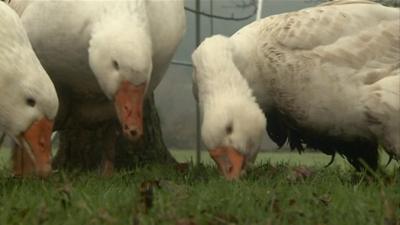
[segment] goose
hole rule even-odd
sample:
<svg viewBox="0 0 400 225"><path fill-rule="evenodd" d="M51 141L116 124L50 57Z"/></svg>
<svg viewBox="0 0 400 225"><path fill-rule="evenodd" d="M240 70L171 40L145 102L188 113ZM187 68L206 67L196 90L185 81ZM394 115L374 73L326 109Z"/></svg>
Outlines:
<svg viewBox="0 0 400 225"><path fill-rule="evenodd" d="M37 58L32 48L27 35L17 14L8 6L4 2L0 2L0 114L0 133L3 133L12 139L15 144L13 148L13 159L14 157L13 173L17 176L29 173L35 173L40 176L45 177L51 173L51 144L50 137L52 132L53 122L58 109L58 99L55 88L53 84ZM34 163L33 168L22 168L22 151L26 153Z"/></svg>
<svg viewBox="0 0 400 225"><path fill-rule="evenodd" d="M71 1L58 1L54 0L38 1L28 1L16 0L9 3L20 15L34 49L54 83L60 96L61 108L57 121L63 121L72 114L77 114L86 122L104 120L115 117L115 111L120 122L124 135L131 140L138 140L143 135L143 102L147 95L153 91L162 79L177 47L186 29L183 0L162 1L154 0L121 0L93 1L89 0ZM102 97L110 99L114 104L114 108L108 101L103 101Z"/></svg>
<svg viewBox="0 0 400 225"><path fill-rule="evenodd" d="M60 109L56 119L55 130L93 127L104 121L119 120L124 136L134 142L143 137L143 103L145 99L155 89L162 79L177 47L184 34L186 27L184 4L183 0L160 1L156 0L111 0L101 1L81 0L77 1L73 0L62 1L52 0L39 1L31 0L14 0L9 2L10 6L19 13L35 52L55 85L60 101ZM104 168L103 173L108 175L112 173L115 151L114 147L106 148L102 164ZM118 135L113 130L106 138L114 143Z"/></svg>
<svg viewBox="0 0 400 225"><path fill-rule="evenodd" d="M204 40L191 56L194 65L193 82L193 91L201 107L202 123L201 132L203 141L224 176L229 179L237 179L253 161L258 150L266 119L266 130L270 138L281 148L287 142L291 149L302 152L305 148L316 149L333 156L337 153L343 156L358 170L369 168L376 169L378 165L378 146L380 145L393 157L400 160L400 28L400 9L386 7L368 0L337 0L302 10L270 16L245 26L230 37L216 35Z"/></svg>

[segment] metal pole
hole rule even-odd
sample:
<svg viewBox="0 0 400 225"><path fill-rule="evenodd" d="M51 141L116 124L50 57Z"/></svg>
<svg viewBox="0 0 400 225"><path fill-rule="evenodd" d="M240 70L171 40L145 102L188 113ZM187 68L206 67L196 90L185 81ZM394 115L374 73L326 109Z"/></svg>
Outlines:
<svg viewBox="0 0 400 225"><path fill-rule="evenodd" d="M197 101L196 106L196 165L200 165L201 159L201 131L200 126L201 128L200 121L200 111L199 104ZM201 9L200 0L196 0L196 11L197 11L195 19L196 23L196 47L200 45L201 37L201 32L200 13L199 13Z"/></svg>
<svg viewBox="0 0 400 225"><path fill-rule="evenodd" d="M193 66L191 62L179 60L172 60L171 64L183 66L190 67L192 68Z"/></svg>
<svg viewBox="0 0 400 225"><path fill-rule="evenodd" d="M212 17L210 17L210 35L213 35L214 33L214 18ZM213 15L214 7L213 0L210 0L210 14Z"/></svg>
<svg viewBox="0 0 400 225"><path fill-rule="evenodd" d="M257 20L261 19L262 15L263 0L258 0L257 12L256 16L256 20Z"/></svg>

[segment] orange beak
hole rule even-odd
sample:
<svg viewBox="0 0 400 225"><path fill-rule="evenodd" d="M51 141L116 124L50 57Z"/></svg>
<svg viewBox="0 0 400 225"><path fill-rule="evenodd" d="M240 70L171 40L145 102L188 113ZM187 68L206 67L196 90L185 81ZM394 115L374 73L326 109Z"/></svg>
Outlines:
<svg viewBox="0 0 400 225"><path fill-rule="evenodd" d="M217 147L217 148L210 150L209 149L209 153L212 158L216 163L217 164L220 171L224 176L226 179L231 180L235 180L239 178L244 167L245 163L245 156L241 153L235 149L231 147Z"/></svg>
<svg viewBox="0 0 400 225"><path fill-rule="evenodd" d="M46 177L50 175L52 169L51 166L51 137L53 126L53 121L46 118L44 118L35 122L30 126L28 130L23 133L23 137L28 144L31 150L24 149L27 151L31 151L33 157L35 161L35 166L37 174L42 177Z"/></svg>
<svg viewBox="0 0 400 225"><path fill-rule="evenodd" d="M120 86L115 96L115 104L118 117L122 126L123 131L125 136L131 140L136 140L140 138L143 133L143 104L146 87L146 83L135 85L127 81L123 81Z"/></svg>

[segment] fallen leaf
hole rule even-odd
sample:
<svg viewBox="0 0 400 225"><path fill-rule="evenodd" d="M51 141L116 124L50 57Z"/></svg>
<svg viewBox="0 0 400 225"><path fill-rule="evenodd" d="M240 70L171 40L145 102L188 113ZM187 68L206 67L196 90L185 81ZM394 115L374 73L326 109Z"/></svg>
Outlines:
<svg viewBox="0 0 400 225"><path fill-rule="evenodd" d="M381 189L381 199L383 200L384 220L384 224L387 225L399 225L400 219L400 218L396 216L396 209L394 204L387 198L385 193L383 189Z"/></svg>
<svg viewBox="0 0 400 225"><path fill-rule="evenodd" d="M305 179L314 175L314 170L313 172L310 168L303 166L298 166L293 168L291 173L288 177L289 181L295 182L296 181L304 181Z"/></svg>
<svg viewBox="0 0 400 225"><path fill-rule="evenodd" d="M190 164L188 163L177 163L175 166L175 170L180 173L188 173Z"/></svg>
<svg viewBox="0 0 400 225"><path fill-rule="evenodd" d="M196 224L193 218L181 218L183 219L179 219L176 221L176 225L197 225L197 222Z"/></svg>
<svg viewBox="0 0 400 225"><path fill-rule="evenodd" d="M114 224L118 221L110 215L107 209L103 208L102 208L100 209L99 209L97 214L99 219L104 223L104 222L108 224Z"/></svg>
<svg viewBox="0 0 400 225"><path fill-rule="evenodd" d="M134 209L132 217L132 225L140 225L140 222L139 215Z"/></svg>
<svg viewBox="0 0 400 225"><path fill-rule="evenodd" d="M13 213L18 216L21 220L24 219L29 212L31 210L28 208L20 208L12 207L11 210L15 212Z"/></svg>
<svg viewBox="0 0 400 225"><path fill-rule="evenodd" d="M332 199L329 193L326 193L322 195L318 195L317 193L312 193L313 196L315 200L319 203L323 204L324 206L328 206L329 204L332 200Z"/></svg>
<svg viewBox="0 0 400 225"><path fill-rule="evenodd" d="M69 206L71 205L71 196L72 188L71 184L67 183L65 184L56 190L59 194L59 199L62 206L65 209Z"/></svg>
<svg viewBox="0 0 400 225"><path fill-rule="evenodd" d="M272 203L272 208L274 213L276 214L280 214L281 212L281 210L279 206L279 200L275 199L274 199Z"/></svg>
<svg viewBox="0 0 400 225"><path fill-rule="evenodd" d="M208 220L208 225L223 225L227 224L232 225L239 223L238 222L237 218L232 215L227 214L223 214L219 213L221 214L212 214L211 220L209 222Z"/></svg>
<svg viewBox="0 0 400 225"><path fill-rule="evenodd" d="M294 167L293 169L296 176L300 178L304 178L302 179L309 177L313 175L314 173L310 168L303 166L297 166L299 167Z"/></svg>
<svg viewBox="0 0 400 225"><path fill-rule="evenodd" d="M269 206L270 204L270 209L272 209L272 212L278 216L281 214L281 209L279 205L279 200L274 197L273 196L272 201L271 199Z"/></svg>
<svg viewBox="0 0 400 225"><path fill-rule="evenodd" d="M273 177L280 173L281 172L278 167L275 166L269 163L265 164L263 164L258 166L250 167L247 172L248 177L249 176L258 177L266 176L269 177Z"/></svg>
<svg viewBox="0 0 400 225"><path fill-rule="evenodd" d="M157 180L152 180L148 181L145 181L141 183L139 193L140 191L140 201L141 211L146 214L147 214L150 209L152 208L153 204L153 193L155 188L159 188L160 186L160 182Z"/></svg>
<svg viewBox="0 0 400 225"><path fill-rule="evenodd" d="M47 221L49 216L48 214L49 212L48 213L48 208L46 203L42 203L40 207L39 208L38 217L37 215L38 223L39 225L42 224L43 224Z"/></svg>

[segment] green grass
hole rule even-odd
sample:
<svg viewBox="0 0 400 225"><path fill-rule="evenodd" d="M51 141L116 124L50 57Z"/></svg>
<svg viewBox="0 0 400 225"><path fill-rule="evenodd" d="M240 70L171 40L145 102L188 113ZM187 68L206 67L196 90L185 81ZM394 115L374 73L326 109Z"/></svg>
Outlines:
<svg viewBox="0 0 400 225"><path fill-rule="evenodd" d="M159 166L155 165L116 173L112 178L103 178L94 173L58 172L48 180L33 179L17 179L9 177L9 171L4 165L0 172L0 225L25 224L69 224L73 225L86 224L175 224L183 225L196 224L246 224L275 225L284 224L337 225L400 224L400 172L397 165L385 170L388 175L379 175L374 179L361 174L356 174L338 157L334 165L326 169L322 166L329 161L329 157L313 153L299 155L288 153L263 153L256 164L240 181L228 182L220 177L208 158L204 155L204 166L177 169L172 166ZM184 151L172 151L179 161L190 159L194 154ZM5 152L0 152L0 159L4 162Z"/></svg>
<svg viewBox="0 0 400 225"><path fill-rule="evenodd" d="M258 155L255 163L258 164L268 161L274 162L283 162L288 163L292 165L299 165L297 164L306 165L321 165L321 166L325 165L330 161L331 157L327 155L319 153L312 153L308 152L300 154L297 154L297 152L290 152L275 151L271 152L262 152ZM171 150L173 156L180 162L191 161L195 161L195 151L179 150ZM210 157L207 151L202 151L201 158L203 163L209 165L213 165L214 163ZM341 157L337 157L332 165L337 165L345 167L349 166L345 160Z"/></svg>

